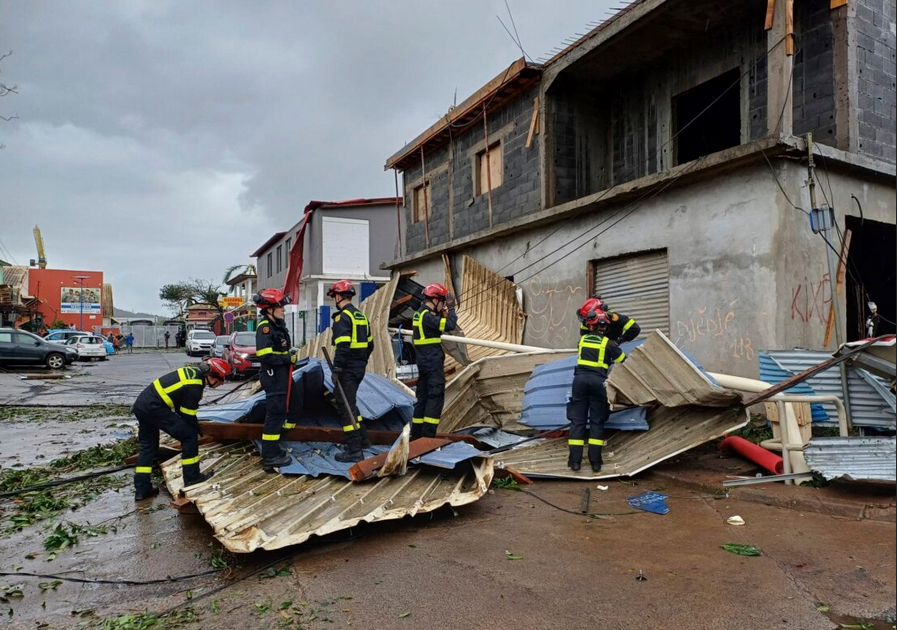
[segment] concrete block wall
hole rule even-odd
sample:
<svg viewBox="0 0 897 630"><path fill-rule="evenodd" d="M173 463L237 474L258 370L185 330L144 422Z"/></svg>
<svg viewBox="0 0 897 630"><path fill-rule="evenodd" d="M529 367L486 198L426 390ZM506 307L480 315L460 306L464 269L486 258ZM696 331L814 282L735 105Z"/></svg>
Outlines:
<svg viewBox="0 0 897 630"><path fill-rule="evenodd" d="M793 69L792 103L793 109L793 133L800 136L812 131L815 142L836 146L835 98L833 36L830 4L828 0L810 0L795 3L794 14L796 36Z"/></svg>
<svg viewBox="0 0 897 630"><path fill-rule="evenodd" d="M897 3L893 0L856 0L856 13L851 25L855 29L857 86L856 107L858 115L858 137L856 145L858 152L894 163L897 140L895 133L897 98L897 79L895 73L897 43L895 39Z"/></svg>
<svg viewBox="0 0 897 630"><path fill-rule="evenodd" d="M489 228L488 194L475 195L476 153L486 147L482 120L453 138L453 142L425 156L426 178L430 183L431 213L429 223L430 246L436 246ZM540 134L535 135L529 148L524 147L532 119L534 99L539 93L536 87L516 98L497 111L490 113L487 120L490 143L501 141L503 172L502 185L492 191L493 226L541 209L541 173L539 153ZM421 184L423 172L419 165L403 172L406 229L405 234L405 253L409 254L426 249L426 224L422 221L415 224L411 222L414 188Z"/></svg>

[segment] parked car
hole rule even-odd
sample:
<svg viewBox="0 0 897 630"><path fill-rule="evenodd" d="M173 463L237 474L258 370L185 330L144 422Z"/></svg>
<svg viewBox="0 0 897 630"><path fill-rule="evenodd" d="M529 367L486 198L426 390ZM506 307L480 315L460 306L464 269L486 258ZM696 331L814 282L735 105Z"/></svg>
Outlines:
<svg viewBox="0 0 897 630"><path fill-rule="evenodd" d="M82 335L92 334L91 333L69 329L52 329L44 336L44 340L53 343L65 344L70 338Z"/></svg>
<svg viewBox="0 0 897 630"><path fill-rule="evenodd" d="M186 352L188 356L200 356L209 353L212 345L216 338L215 334L208 330L194 329L188 332L186 342Z"/></svg>
<svg viewBox="0 0 897 630"><path fill-rule="evenodd" d="M241 375L245 376L257 372L260 364L255 356L256 350L256 337L254 332L236 332L231 335L225 348L225 352L222 358L229 362L232 367L234 376Z"/></svg>
<svg viewBox="0 0 897 630"><path fill-rule="evenodd" d="M227 335L223 335L216 337L211 347L210 352L210 357L215 357L219 358L223 357L225 347L228 342L229 336Z"/></svg>
<svg viewBox="0 0 897 630"><path fill-rule="evenodd" d="M0 328L0 364L7 365L44 365L52 369L60 369L76 360L78 355L76 350L60 344L49 342L29 332L8 328Z"/></svg>
<svg viewBox="0 0 897 630"><path fill-rule="evenodd" d="M73 348L77 351L78 360L97 360L105 361L107 357L107 351L105 345L106 341L101 337L95 335L86 334L79 336L72 336L66 342L65 346Z"/></svg>

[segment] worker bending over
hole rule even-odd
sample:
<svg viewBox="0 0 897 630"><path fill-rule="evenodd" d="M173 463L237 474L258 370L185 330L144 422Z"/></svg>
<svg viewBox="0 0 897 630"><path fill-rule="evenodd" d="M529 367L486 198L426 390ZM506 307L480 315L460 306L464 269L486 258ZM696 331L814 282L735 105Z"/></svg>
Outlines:
<svg viewBox="0 0 897 630"><path fill-rule="evenodd" d="M157 495L160 491L152 485L151 477L152 469L158 453L160 430L181 442L181 463L185 488L205 481L212 475L199 473L199 431L197 419L198 406L206 385L215 388L222 384L231 368L227 362L219 358L212 358L198 365L187 366L158 378L145 388L134 403L132 410L138 421L139 452L135 470L135 501L140 501Z"/></svg>
<svg viewBox="0 0 897 630"><path fill-rule="evenodd" d="M411 438L432 437L436 435L444 403L445 382L444 367L445 354L442 345L442 334L455 330L457 320L454 309L454 296L449 294L445 286L438 283L432 283L423 290L424 301L421 308L414 314L412 343L415 350L418 370L418 378L416 388L416 401L413 411Z"/></svg>
<svg viewBox="0 0 897 630"><path fill-rule="evenodd" d="M580 468L587 434L589 461L594 472L600 471L603 464L602 449L605 444L604 426L610 412L605 385L609 366L613 363L621 363L625 358L625 353L607 335L610 319L604 311L596 309L591 298L585 302L577 312L577 316L588 332L580 337L577 361L574 373L571 399L567 406L567 417L570 422L568 467L577 472Z"/></svg>
<svg viewBox="0 0 897 630"><path fill-rule="evenodd" d="M340 280L332 285L326 294L334 300L337 310L333 316L332 333L332 343L335 347L333 377L335 389L338 382L345 395L349 408L346 410L337 391L338 404L343 418L343 428L345 435L342 451L336 454L335 459L341 462L357 462L364 459L363 449L371 447L357 404L357 391L363 379L369 358L374 348L373 336L367 317L351 301L356 294L353 284L347 280Z"/></svg>

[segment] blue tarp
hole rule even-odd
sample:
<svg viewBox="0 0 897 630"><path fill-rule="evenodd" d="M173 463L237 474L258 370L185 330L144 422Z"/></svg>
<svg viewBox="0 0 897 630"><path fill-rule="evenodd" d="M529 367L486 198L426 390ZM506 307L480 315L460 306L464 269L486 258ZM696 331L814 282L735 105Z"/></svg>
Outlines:
<svg viewBox="0 0 897 630"><path fill-rule="evenodd" d="M540 430L551 430L567 425L566 406L571 391L576 360L575 355L563 359L537 366L524 387L523 408L520 423ZM616 430L634 430L647 431L649 427L646 418L647 408L630 408L612 412L605 428ZM638 340L621 345L624 352L628 353L645 341Z"/></svg>
<svg viewBox="0 0 897 630"><path fill-rule="evenodd" d="M667 514L670 510L665 501L670 497L668 495L651 491L627 498L631 507L645 511L661 515Z"/></svg>

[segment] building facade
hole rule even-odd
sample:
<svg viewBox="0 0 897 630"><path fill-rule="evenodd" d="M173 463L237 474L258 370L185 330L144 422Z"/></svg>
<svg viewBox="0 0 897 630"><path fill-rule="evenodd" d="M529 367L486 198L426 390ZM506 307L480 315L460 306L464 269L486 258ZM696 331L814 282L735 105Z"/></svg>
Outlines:
<svg viewBox="0 0 897 630"><path fill-rule="evenodd" d="M527 318L524 343L546 347L573 348L579 330L573 311L588 295L601 294L614 308L637 318L646 333L657 327L713 370L756 377L758 350L804 347L833 349L836 338L859 339L869 300L892 323L895 319L895 152L894 3L868 0L839 3L815 0L779 4L768 17L766 1L748 0L725 5L701 0L639 0L540 66L519 60L386 162L403 174L403 253L385 267L418 270L424 282L443 279L443 254L453 260L466 253L523 288ZM837 261L847 229L851 232L834 334L827 334L833 292L828 253ZM837 224L825 235L813 233L809 210L831 207ZM810 196L808 134L812 134L815 169L814 205Z"/></svg>
<svg viewBox="0 0 897 630"><path fill-rule="evenodd" d="M28 271L28 292L39 301L38 309L43 317L44 325L49 328L55 322L61 322L66 326L73 325L80 330L93 330L93 326L102 326L104 322L104 299L103 271L87 271L31 268Z"/></svg>

